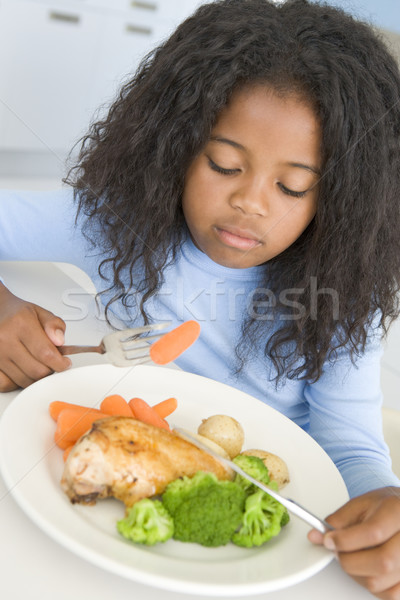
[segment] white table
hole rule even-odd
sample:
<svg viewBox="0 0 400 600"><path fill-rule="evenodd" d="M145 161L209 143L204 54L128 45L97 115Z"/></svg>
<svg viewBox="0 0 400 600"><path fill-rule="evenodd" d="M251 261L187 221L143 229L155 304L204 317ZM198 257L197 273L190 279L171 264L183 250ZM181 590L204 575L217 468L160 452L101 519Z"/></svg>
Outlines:
<svg viewBox="0 0 400 600"><path fill-rule="evenodd" d="M166 591L136 583L102 570L80 558L56 543L32 523L12 498L0 475L0 597L9 600L68 600L72 598L90 600L129 600L133 598L141 600L176 600L180 598L186 600L205 597ZM77 270L72 272L72 278L59 266L47 263L0 263L0 272L11 289L19 296L39 304L61 316L67 323L67 343L97 343L108 328L104 321L97 319L93 298L81 285L81 273ZM367 600L373 597L342 571L336 561L332 561L326 568L311 578L299 584L276 592L254 596L263 600L333 600L339 598L355 600ZM73 367L103 361L103 357L90 354L73 357ZM18 392L0 394L0 416L18 393Z"/></svg>

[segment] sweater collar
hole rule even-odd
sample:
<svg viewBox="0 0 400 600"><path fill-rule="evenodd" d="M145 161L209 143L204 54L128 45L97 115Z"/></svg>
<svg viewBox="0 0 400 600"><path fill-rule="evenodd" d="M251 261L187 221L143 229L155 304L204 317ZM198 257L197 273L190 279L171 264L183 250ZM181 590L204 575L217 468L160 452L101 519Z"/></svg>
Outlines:
<svg viewBox="0 0 400 600"><path fill-rule="evenodd" d="M194 244L188 231L182 247L182 255L191 263L195 265L199 268L215 276L227 279L254 281L259 281L265 273L265 266L258 266L240 269L226 267L215 262L211 259Z"/></svg>

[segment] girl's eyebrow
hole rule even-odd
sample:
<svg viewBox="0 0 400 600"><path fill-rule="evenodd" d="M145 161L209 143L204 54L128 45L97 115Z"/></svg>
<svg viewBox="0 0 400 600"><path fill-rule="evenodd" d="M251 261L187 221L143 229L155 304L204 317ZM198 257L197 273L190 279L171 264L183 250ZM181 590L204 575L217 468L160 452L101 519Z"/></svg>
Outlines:
<svg viewBox="0 0 400 600"><path fill-rule="evenodd" d="M310 165L308 165L301 163L294 162L293 164L292 162L287 164L292 167L294 167L301 168L310 171L319 176L321 176L321 172L315 167Z"/></svg>
<svg viewBox="0 0 400 600"><path fill-rule="evenodd" d="M209 140L218 143L227 144L242 151L246 151L246 148L241 144L230 139L222 137L216 136L211 136ZM299 168L309 171L319 176L322 176L318 168L314 166L296 162L288 162L287 165L292 167Z"/></svg>
<svg viewBox="0 0 400 600"><path fill-rule="evenodd" d="M209 141L214 141L220 143L227 144L232 146L243 151L247 151L245 147L239 143L229 139L217 136L211 136Z"/></svg>

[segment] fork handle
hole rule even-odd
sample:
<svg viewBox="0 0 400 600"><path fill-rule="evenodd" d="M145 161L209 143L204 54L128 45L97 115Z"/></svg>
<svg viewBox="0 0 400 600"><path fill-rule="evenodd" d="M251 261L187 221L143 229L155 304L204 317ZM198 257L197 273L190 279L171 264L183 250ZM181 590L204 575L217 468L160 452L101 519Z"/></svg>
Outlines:
<svg viewBox="0 0 400 600"><path fill-rule="evenodd" d="M95 346L66 345L58 347L59 352L63 355L66 355L82 353L87 353L89 352L94 353L105 354L105 349L102 343L101 345Z"/></svg>

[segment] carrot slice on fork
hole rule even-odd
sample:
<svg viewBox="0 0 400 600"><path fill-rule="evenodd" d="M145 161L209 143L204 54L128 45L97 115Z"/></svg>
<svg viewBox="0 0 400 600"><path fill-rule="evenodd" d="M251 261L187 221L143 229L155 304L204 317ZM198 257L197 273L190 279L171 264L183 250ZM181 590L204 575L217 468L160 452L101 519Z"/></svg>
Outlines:
<svg viewBox="0 0 400 600"><path fill-rule="evenodd" d="M200 324L193 320L191 320L184 323L166 334L150 346L150 357L155 363L163 365L173 361L185 351L190 346L196 341L200 333Z"/></svg>

